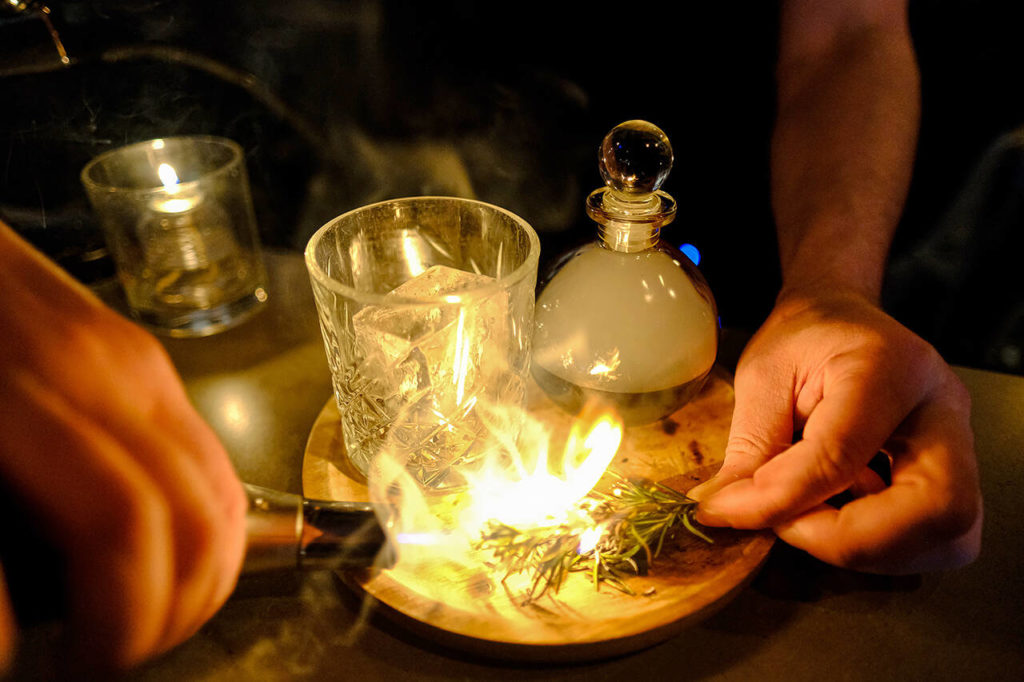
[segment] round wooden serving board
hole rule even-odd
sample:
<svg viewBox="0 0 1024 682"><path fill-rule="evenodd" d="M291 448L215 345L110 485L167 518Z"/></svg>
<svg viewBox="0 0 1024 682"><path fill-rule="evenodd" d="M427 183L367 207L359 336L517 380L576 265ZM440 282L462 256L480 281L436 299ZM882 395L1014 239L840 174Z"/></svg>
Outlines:
<svg viewBox="0 0 1024 682"><path fill-rule="evenodd" d="M598 591L584 573L572 574L559 591L523 607L489 571L459 568L439 558L436 566L418 566L414 574L385 569L342 575L346 582L386 605L385 611L410 630L440 644L491 657L518 660L569 661L591 660L638 650L670 638L684 627L712 614L748 583L766 558L775 538L771 533L707 529L715 543L710 545L686 534L676 546L665 548L647 575L627 579L636 596L626 595L605 584ZM734 393L728 375L715 370L700 395L668 419L648 426L628 428L611 468L623 476L660 481L683 492L713 474L722 462L731 419ZM364 478L349 464L343 445L338 413L332 397L317 418L307 444L303 466L303 493L310 498L361 501L370 499ZM530 413L554 427L556 433L568 428L571 419L533 386L529 405Z"/></svg>

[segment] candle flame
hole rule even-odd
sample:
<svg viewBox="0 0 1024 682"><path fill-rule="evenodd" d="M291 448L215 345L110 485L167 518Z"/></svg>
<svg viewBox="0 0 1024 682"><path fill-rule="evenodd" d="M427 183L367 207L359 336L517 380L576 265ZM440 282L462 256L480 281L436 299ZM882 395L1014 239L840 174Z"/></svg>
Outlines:
<svg viewBox="0 0 1024 682"><path fill-rule="evenodd" d="M176 193L180 188L180 180L174 168L169 164L165 163L161 163L158 167L157 173L166 191L170 194Z"/></svg>
<svg viewBox="0 0 1024 682"><path fill-rule="evenodd" d="M160 163L157 169L157 173L164 187L165 192L173 197L172 198L156 201L152 206L158 213L179 214L195 208L200 202L200 196L187 197L183 196L174 197L181 189L180 180L173 166L166 163Z"/></svg>

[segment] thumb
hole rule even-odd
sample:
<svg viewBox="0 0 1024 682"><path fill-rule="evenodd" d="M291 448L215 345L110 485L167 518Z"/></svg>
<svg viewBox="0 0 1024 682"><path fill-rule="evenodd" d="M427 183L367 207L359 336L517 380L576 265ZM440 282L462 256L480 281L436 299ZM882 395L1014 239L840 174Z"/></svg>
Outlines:
<svg viewBox="0 0 1024 682"><path fill-rule="evenodd" d="M760 362L745 364L741 362L735 378L735 406L723 465L714 477L690 490L688 494L693 499L704 500L731 483L751 476L760 466L791 445L793 433L794 392L792 375L786 376L786 370L777 363Z"/></svg>

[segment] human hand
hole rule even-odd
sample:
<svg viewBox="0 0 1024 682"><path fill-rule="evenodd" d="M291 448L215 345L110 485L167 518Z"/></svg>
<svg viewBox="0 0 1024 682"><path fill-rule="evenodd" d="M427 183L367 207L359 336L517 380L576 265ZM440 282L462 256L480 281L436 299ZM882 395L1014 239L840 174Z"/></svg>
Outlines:
<svg viewBox="0 0 1024 682"><path fill-rule="evenodd" d="M234 586L244 554L246 497L221 444L189 403L180 380L159 343L151 335L106 307L93 295L0 223L0 288L4 293L0 324L4 345L0 360L0 480L17 493L67 563L68 632L77 663L91 667L123 669L166 650L190 636L220 607ZM0 671L12 656L15 631L7 589L0 571Z"/></svg>
<svg viewBox="0 0 1024 682"><path fill-rule="evenodd" d="M735 377L736 404L724 465L714 478L690 493L700 500L698 519L705 524L750 529L772 527L781 539L830 564L872 572L897 574L956 567L973 561L980 549L982 507L966 389L932 347L856 293L816 293L781 296L771 315L744 350ZM881 449L891 457L892 483L888 486L866 465ZM848 489L856 499L838 509L825 504L830 497Z"/></svg>

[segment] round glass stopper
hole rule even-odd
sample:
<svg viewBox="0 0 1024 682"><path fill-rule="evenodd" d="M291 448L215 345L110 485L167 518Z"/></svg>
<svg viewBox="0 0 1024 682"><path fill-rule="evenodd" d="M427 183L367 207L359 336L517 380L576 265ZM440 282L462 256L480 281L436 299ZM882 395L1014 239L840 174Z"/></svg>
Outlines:
<svg viewBox="0 0 1024 682"><path fill-rule="evenodd" d="M605 136L600 147L599 170L605 184L614 191L629 194L648 194L659 189L671 170L674 158L672 148L667 135L658 127L646 121L632 120L618 125Z"/></svg>

